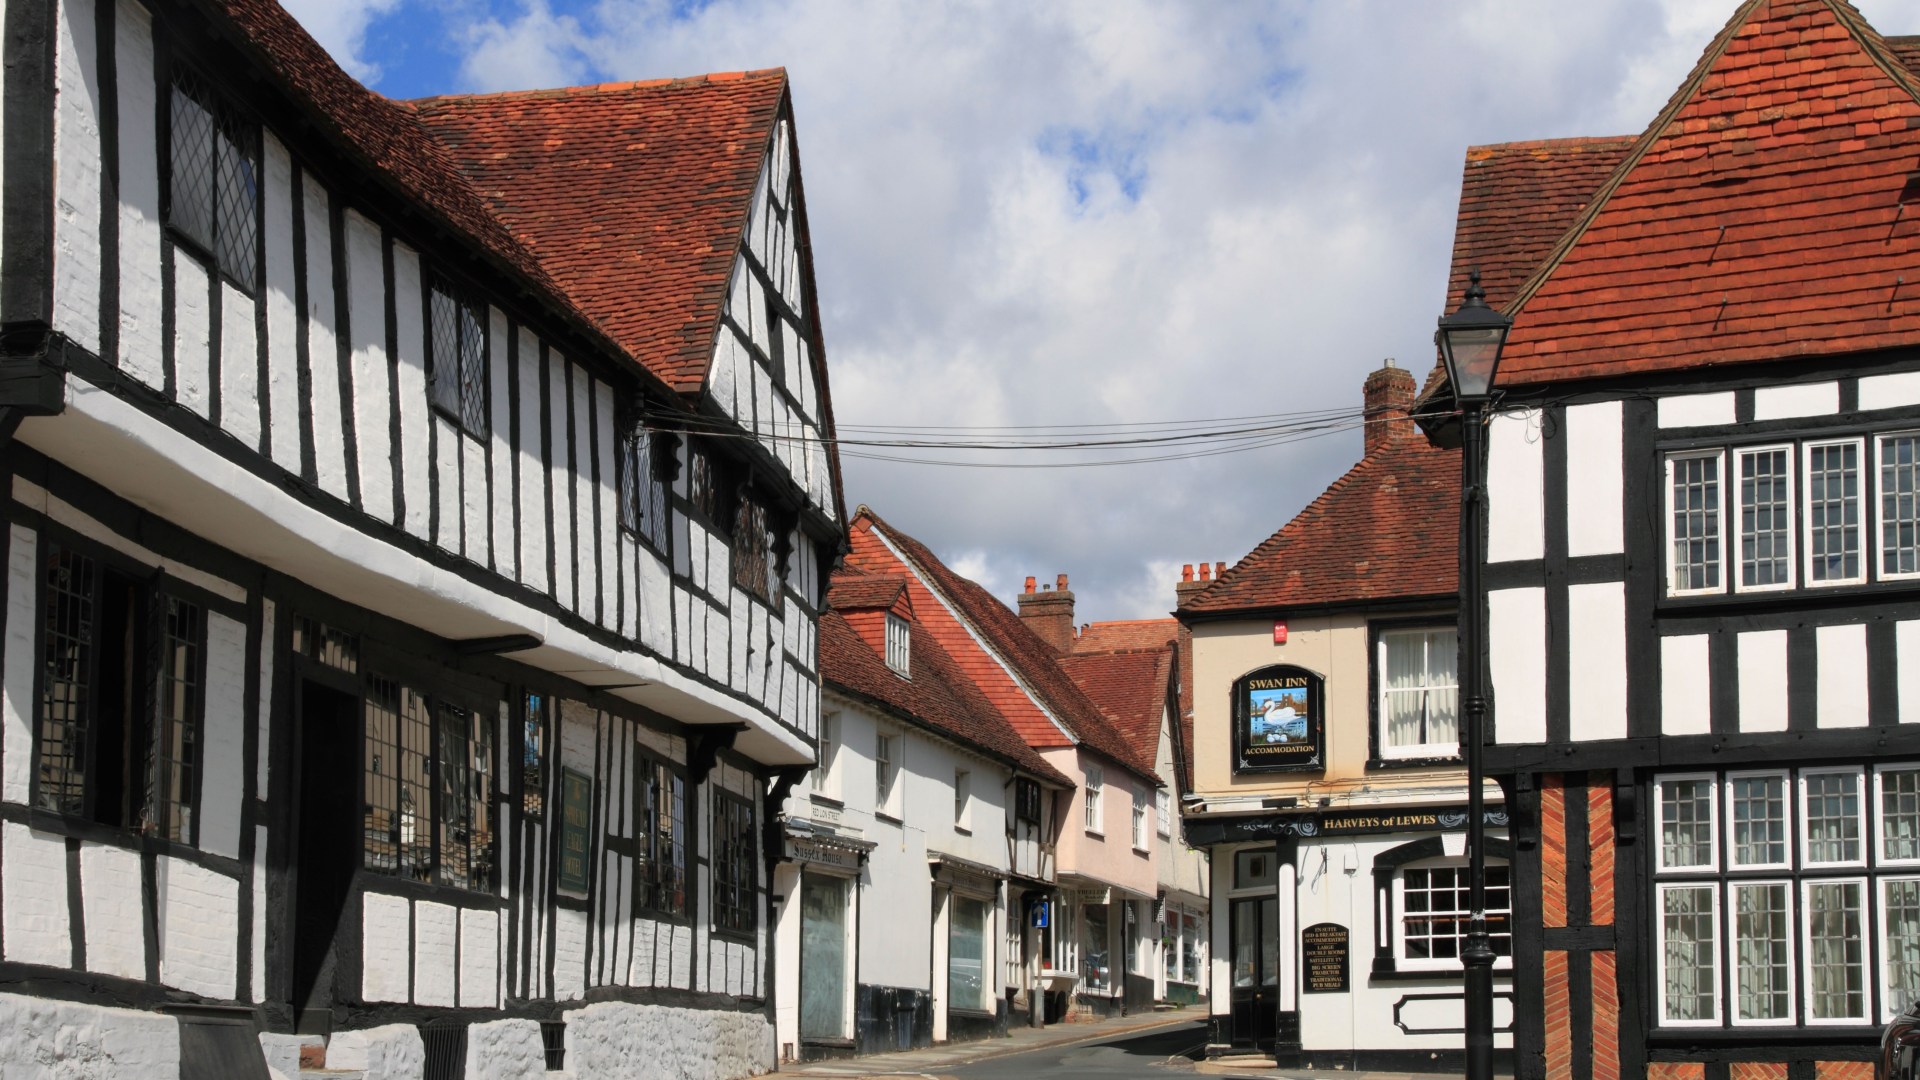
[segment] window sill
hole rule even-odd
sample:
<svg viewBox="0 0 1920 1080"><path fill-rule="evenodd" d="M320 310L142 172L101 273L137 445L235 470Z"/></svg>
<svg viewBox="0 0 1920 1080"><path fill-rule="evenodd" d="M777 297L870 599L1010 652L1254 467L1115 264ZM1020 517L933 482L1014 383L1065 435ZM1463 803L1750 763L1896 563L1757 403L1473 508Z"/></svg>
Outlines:
<svg viewBox="0 0 1920 1080"><path fill-rule="evenodd" d="M856 1047L856 1042L853 1038L803 1037L800 1041L802 1046L814 1046L837 1049L852 1049Z"/></svg>
<svg viewBox="0 0 1920 1080"><path fill-rule="evenodd" d="M972 828L955 823L954 828L954 832L959 835L972 836Z"/></svg>
<svg viewBox="0 0 1920 1080"><path fill-rule="evenodd" d="M1833 1042L1861 1040L1864 1044L1877 1044L1881 1034L1880 1027L1862 1022L1842 1025L1732 1026L1653 1026L1647 1031L1646 1039L1650 1047L1684 1047L1705 1045L1719 1047L1763 1046L1804 1043L1810 1037Z"/></svg>
<svg viewBox="0 0 1920 1080"><path fill-rule="evenodd" d="M1464 760L1458 755L1457 750L1453 754L1418 757L1372 757L1364 764L1367 771L1404 769L1463 768Z"/></svg>
<svg viewBox="0 0 1920 1080"><path fill-rule="evenodd" d="M711 931L711 938L747 945L758 945L757 928L744 930L715 927Z"/></svg>
<svg viewBox="0 0 1920 1080"><path fill-rule="evenodd" d="M811 792L808 797L811 803L818 805L823 805L838 809L844 809L845 804L840 798L821 792Z"/></svg>
<svg viewBox="0 0 1920 1080"><path fill-rule="evenodd" d="M987 1020L993 1020L997 1018L997 1012L983 1009L949 1006L947 1010L949 1016L957 1016L967 1018Z"/></svg>
<svg viewBox="0 0 1920 1080"><path fill-rule="evenodd" d="M905 824L903 818L883 810L875 810L872 815L876 820L898 826Z"/></svg>
<svg viewBox="0 0 1920 1080"><path fill-rule="evenodd" d="M1085 830L1085 835L1104 841L1105 839L1105 833L1090 828Z"/></svg>
<svg viewBox="0 0 1920 1080"><path fill-rule="evenodd" d="M1920 597L1920 579L1901 579L1827 585L1802 584L1793 588L1763 591L1723 591L1679 594L1663 594L1655 602L1656 613L1680 612L1709 614L1719 610L1735 611L1748 609L1754 605L1783 604L1798 607L1821 607L1859 598L1881 598L1888 599Z"/></svg>
<svg viewBox="0 0 1920 1080"><path fill-rule="evenodd" d="M1137 845L1135 845L1132 850L1137 855L1145 857L1150 857L1150 848Z"/></svg>

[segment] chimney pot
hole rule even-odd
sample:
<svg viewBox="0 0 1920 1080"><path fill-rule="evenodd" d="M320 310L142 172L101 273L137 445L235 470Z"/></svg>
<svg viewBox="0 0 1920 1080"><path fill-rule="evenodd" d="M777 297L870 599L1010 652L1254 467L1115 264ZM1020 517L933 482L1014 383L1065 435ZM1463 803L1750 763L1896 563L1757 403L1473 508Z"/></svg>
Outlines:
<svg viewBox="0 0 1920 1080"><path fill-rule="evenodd" d="M1026 581L1026 592L1018 598L1019 614L1024 624L1039 637L1061 653L1070 651L1076 636L1073 594L1067 590L1068 579L1065 573L1057 576L1058 588L1048 585L1040 585L1036 593L1036 580L1029 576Z"/></svg>
<svg viewBox="0 0 1920 1080"><path fill-rule="evenodd" d="M1194 580L1194 564L1183 564L1181 581L1186 582L1190 582Z"/></svg>
<svg viewBox="0 0 1920 1080"><path fill-rule="evenodd" d="M1224 562L1215 562L1215 577L1217 578L1223 576L1226 565Z"/></svg>
<svg viewBox="0 0 1920 1080"><path fill-rule="evenodd" d="M1068 574L1062 573L1057 575L1057 580L1056 587L1058 591L1064 591L1068 590L1069 584Z"/></svg>
<svg viewBox="0 0 1920 1080"><path fill-rule="evenodd" d="M1417 388L1412 374L1389 359L1382 366L1369 374L1363 384L1364 452L1369 455L1401 438L1412 434L1410 412L1417 394Z"/></svg>
<svg viewBox="0 0 1920 1080"><path fill-rule="evenodd" d="M1026 576L1024 586L1024 591L1029 594L1034 593L1036 589L1036 578L1033 576Z"/></svg>
<svg viewBox="0 0 1920 1080"><path fill-rule="evenodd" d="M1211 580L1211 567L1207 564L1203 562L1200 566L1200 579L1202 582Z"/></svg>

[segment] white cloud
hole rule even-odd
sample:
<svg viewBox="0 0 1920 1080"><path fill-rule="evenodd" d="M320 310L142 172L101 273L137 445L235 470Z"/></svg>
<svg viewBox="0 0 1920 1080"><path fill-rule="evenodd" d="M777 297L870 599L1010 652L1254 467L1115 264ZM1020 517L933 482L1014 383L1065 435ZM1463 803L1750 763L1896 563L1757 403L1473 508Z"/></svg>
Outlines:
<svg viewBox="0 0 1920 1080"><path fill-rule="evenodd" d="M1472 143L1642 131L1735 6L1733 0L1613 0L1575 5L1483 0L1443 5L1370 2L1222 3L755 0L688 5L659 0L600 0L567 16L535 2L470 29L463 76L474 90L786 65L791 73L836 414L844 424L1017 424L1127 422L1357 407L1362 376L1390 355L1423 376L1450 251L1463 150ZM943 469L847 460L848 505L866 502L1009 599L1023 576L1071 573L1083 620L1162 614L1173 605L1173 570L1183 562L1237 559L1285 521L1358 456L1355 432L1251 453L1139 467L1062 470ZM1919 28L1903 0L1869 0L1860 6L1890 33Z"/></svg>
<svg viewBox="0 0 1920 1080"><path fill-rule="evenodd" d="M361 55L368 27L375 17L389 13L399 5L402 0L282 0L283 6L298 19L306 30L334 57L335 61L357 78L369 84L381 76L381 68Z"/></svg>

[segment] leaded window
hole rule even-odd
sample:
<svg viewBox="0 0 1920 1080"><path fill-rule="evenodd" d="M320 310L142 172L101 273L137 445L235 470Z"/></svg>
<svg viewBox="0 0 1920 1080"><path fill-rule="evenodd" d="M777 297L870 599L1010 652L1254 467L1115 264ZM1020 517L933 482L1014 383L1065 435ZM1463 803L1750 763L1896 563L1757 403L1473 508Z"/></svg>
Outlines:
<svg viewBox="0 0 1920 1080"><path fill-rule="evenodd" d="M429 396L434 407L464 431L477 437L488 433L485 323L480 306L460 294L451 284L437 279L429 291Z"/></svg>
<svg viewBox="0 0 1920 1080"><path fill-rule="evenodd" d="M738 933L751 933L756 925L756 871L757 843L752 802L728 792L718 792L715 801L714 925L716 929Z"/></svg>
<svg viewBox="0 0 1920 1080"><path fill-rule="evenodd" d="M1727 780L1730 824L1733 832L1731 839L1731 865L1738 867L1784 867L1787 863L1788 841L1788 781L1785 773L1733 774Z"/></svg>
<svg viewBox="0 0 1920 1080"><path fill-rule="evenodd" d="M763 601L772 601L775 586L767 510L756 498L749 496L737 500L732 542L732 582L738 587Z"/></svg>
<svg viewBox="0 0 1920 1080"><path fill-rule="evenodd" d="M1707 591L1721 589L1721 458L1719 454L1677 455L1669 459L1670 566L1669 590L1674 593Z"/></svg>
<svg viewBox="0 0 1920 1080"><path fill-rule="evenodd" d="M1738 451L1736 458L1739 470L1739 524L1740 588L1745 589L1779 588L1792 585L1792 546L1794 507L1792 488L1792 448L1777 446Z"/></svg>
<svg viewBox="0 0 1920 1080"><path fill-rule="evenodd" d="M199 249L232 282L251 293L257 281L259 178L259 128L193 70L178 64L173 71L169 112L168 224L175 238Z"/></svg>
<svg viewBox="0 0 1920 1080"><path fill-rule="evenodd" d="M686 779L676 768L662 761L642 759L637 809L636 903L641 908L669 916L684 916L687 912L687 872Z"/></svg>
<svg viewBox="0 0 1920 1080"><path fill-rule="evenodd" d="M1450 756L1458 754L1458 633L1451 627L1384 631L1379 635L1376 677L1379 684L1378 713L1382 730L1380 753L1384 758L1403 757Z"/></svg>
<svg viewBox="0 0 1920 1080"><path fill-rule="evenodd" d="M392 679L376 675L369 678L364 692L363 865L368 871L476 891L489 891L495 882L494 755L496 732L493 714L438 699Z"/></svg>
<svg viewBox="0 0 1920 1080"><path fill-rule="evenodd" d="M1674 777L1660 782L1657 796L1661 827L1660 850L1662 868L1713 868L1715 850L1714 781L1708 777Z"/></svg>
<svg viewBox="0 0 1920 1080"><path fill-rule="evenodd" d="M1880 572L1886 577L1920 574L1920 434L1882 435L1877 441L1879 457L1879 506Z"/></svg>
<svg viewBox="0 0 1920 1080"><path fill-rule="evenodd" d="M1810 771L1801 773L1805 835L1804 861L1810 865L1839 865L1858 864L1862 858L1862 775L1858 770Z"/></svg>
<svg viewBox="0 0 1920 1080"><path fill-rule="evenodd" d="M1867 953L1865 935L1865 883L1862 879L1837 881L1811 881L1804 883L1808 948L1806 962L1809 1001L1808 1022L1864 1022L1867 1018Z"/></svg>
<svg viewBox="0 0 1920 1080"><path fill-rule="evenodd" d="M1883 1012L1891 1014L1904 1010L1909 1004L1920 1002L1920 877L1888 878L1882 882L1880 907L1881 931L1879 938L1886 955L1884 981L1882 988Z"/></svg>
<svg viewBox="0 0 1920 1080"><path fill-rule="evenodd" d="M622 527L663 554L668 550L669 512L665 479L667 472L661 460L663 454L669 452L670 439L635 419L627 427L621 446L621 487L620 510Z"/></svg>
<svg viewBox="0 0 1920 1080"><path fill-rule="evenodd" d="M1718 1021L1717 934L1718 930L1717 889L1710 885L1660 885L1660 947L1658 955L1661 1023L1687 1026Z"/></svg>
<svg viewBox="0 0 1920 1080"><path fill-rule="evenodd" d="M1920 862L1920 768L1895 768L1883 767L1875 771L1879 795L1879 812L1876 819L1879 830L1879 859L1884 862Z"/></svg>
<svg viewBox="0 0 1920 1080"><path fill-rule="evenodd" d="M359 636L303 615L296 615L292 635L292 650L294 654L349 674L357 673L359 669Z"/></svg>
<svg viewBox="0 0 1920 1080"><path fill-rule="evenodd" d="M148 802L147 828L163 838L190 844L195 839L193 798L199 755L196 736L202 711L205 627L204 613L199 605L168 596L164 601L152 787Z"/></svg>
<svg viewBox="0 0 1920 1080"><path fill-rule="evenodd" d="M1806 516L1808 579L1809 583L1844 583L1863 579L1861 552L1860 443L1855 441L1810 444L1805 447L1807 499Z"/></svg>
<svg viewBox="0 0 1920 1080"><path fill-rule="evenodd" d="M544 803L546 791L548 742L546 697L537 693L526 693L523 702L523 721L521 751L521 796L522 810L529 818L538 819L544 817Z"/></svg>
<svg viewBox="0 0 1920 1080"><path fill-rule="evenodd" d="M1731 888L1735 1023L1790 1023L1793 1019L1791 886L1785 882L1736 883Z"/></svg>

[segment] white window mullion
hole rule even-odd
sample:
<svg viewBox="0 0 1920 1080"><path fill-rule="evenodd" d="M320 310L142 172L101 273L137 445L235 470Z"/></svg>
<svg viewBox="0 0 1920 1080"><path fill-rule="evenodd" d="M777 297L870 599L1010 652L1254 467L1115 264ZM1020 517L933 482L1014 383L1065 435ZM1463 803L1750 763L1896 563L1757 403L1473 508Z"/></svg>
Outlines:
<svg viewBox="0 0 1920 1080"><path fill-rule="evenodd" d="M1728 885L1729 962L1732 969L1730 1019L1735 1026L1782 1026L1795 1024L1794 960L1795 930L1792 883L1782 880L1754 881L1739 880Z"/></svg>
<svg viewBox="0 0 1920 1080"><path fill-rule="evenodd" d="M1723 455L1718 451L1669 455L1666 462L1666 508L1668 551L1668 595L1716 593L1724 591L1722 568L1726 560L1722 502Z"/></svg>
<svg viewBox="0 0 1920 1080"><path fill-rule="evenodd" d="M1870 949L1866 933L1866 882L1865 878L1803 881L1802 891L1805 916L1803 921L1806 1023L1810 1025L1855 1024L1868 1020Z"/></svg>
<svg viewBox="0 0 1920 1080"><path fill-rule="evenodd" d="M1810 585L1836 585L1860 583L1865 580L1865 560L1862 549L1863 480L1861 462L1863 447L1860 439L1810 443L1803 446L1803 518L1806 582Z"/></svg>
<svg viewBox="0 0 1920 1080"><path fill-rule="evenodd" d="M1657 886L1659 901L1656 959L1660 1025L1665 1026L1717 1026L1719 1022L1719 942L1718 887L1712 882L1688 881L1664 883Z"/></svg>
<svg viewBox="0 0 1920 1080"><path fill-rule="evenodd" d="M1877 939L1880 943L1880 1012L1882 1020L1890 1020L1920 999L1920 877L1891 877L1879 881L1878 932Z"/></svg>
<svg viewBox="0 0 1920 1080"><path fill-rule="evenodd" d="M1738 569L1734 578L1735 590L1743 592L1772 591L1794 587L1794 540L1793 447L1784 445L1737 449L1735 459L1738 474L1735 488Z"/></svg>

